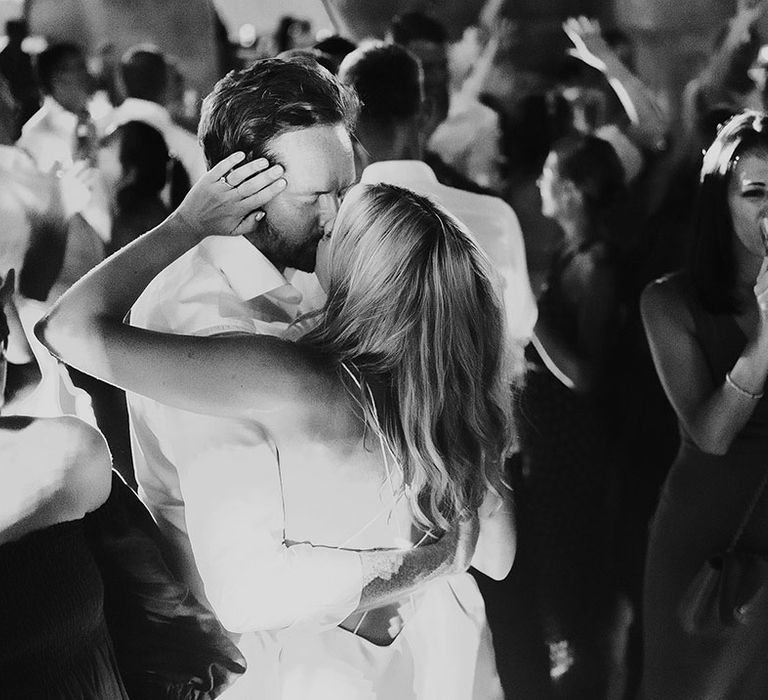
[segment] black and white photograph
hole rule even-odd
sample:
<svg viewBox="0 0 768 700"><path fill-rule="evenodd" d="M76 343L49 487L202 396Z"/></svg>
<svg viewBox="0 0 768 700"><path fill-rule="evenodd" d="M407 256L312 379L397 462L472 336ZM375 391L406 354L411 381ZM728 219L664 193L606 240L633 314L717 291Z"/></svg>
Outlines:
<svg viewBox="0 0 768 700"><path fill-rule="evenodd" d="M768 696L768 207L768 0L0 0L0 700L765 700Z"/></svg>

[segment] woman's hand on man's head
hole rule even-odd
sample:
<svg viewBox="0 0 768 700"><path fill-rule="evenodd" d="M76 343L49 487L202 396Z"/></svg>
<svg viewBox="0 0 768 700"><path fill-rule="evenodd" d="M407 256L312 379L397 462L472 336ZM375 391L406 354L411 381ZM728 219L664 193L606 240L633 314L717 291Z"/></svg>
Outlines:
<svg viewBox="0 0 768 700"><path fill-rule="evenodd" d="M201 240L210 235L235 236L251 231L264 215L262 208L286 187L282 165L269 166L269 162L264 158L258 158L238 167L245 157L244 153L236 152L219 162L195 183L174 214L182 219L186 227L195 232Z"/></svg>

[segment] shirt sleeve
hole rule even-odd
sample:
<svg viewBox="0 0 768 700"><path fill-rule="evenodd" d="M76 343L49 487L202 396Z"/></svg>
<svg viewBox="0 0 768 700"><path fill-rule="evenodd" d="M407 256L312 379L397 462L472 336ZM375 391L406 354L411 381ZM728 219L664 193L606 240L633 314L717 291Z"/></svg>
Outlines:
<svg viewBox="0 0 768 700"><path fill-rule="evenodd" d="M510 207L505 207L506 215L504 219L503 253L499 257L497 268L502 278L502 295L507 317L508 331L513 339L525 345L531 338L538 316L537 303L531 287L528 273L525 248L521 227L515 214Z"/></svg>
<svg viewBox="0 0 768 700"><path fill-rule="evenodd" d="M362 563L357 552L303 544L287 547L284 541L283 496L278 462L266 442L257 456L251 446L246 454L237 454L239 447L232 445L217 449L217 469L206 468L204 464L180 471L188 532L207 598L224 626L232 632L302 628L320 629L335 626L358 607L362 590Z"/></svg>

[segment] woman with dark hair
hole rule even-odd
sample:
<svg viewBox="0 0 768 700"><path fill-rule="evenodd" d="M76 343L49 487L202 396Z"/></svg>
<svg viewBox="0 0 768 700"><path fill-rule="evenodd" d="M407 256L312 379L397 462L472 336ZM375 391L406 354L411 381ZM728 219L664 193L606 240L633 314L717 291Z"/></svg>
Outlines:
<svg viewBox="0 0 768 700"><path fill-rule="evenodd" d="M547 281L539 300L539 316L527 354L530 368L519 400L519 426L523 459L519 498L521 532L528 532L530 547L521 546L521 557L530 556L544 640L549 650L553 678L564 697L602 698L608 673L607 621L613 609L607 563L609 540L607 501L611 461L611 432L609 395L610 361L619 315L611 216L623 193L623 171L612 145L594 136L567 136L556 142L547 156L539 183L543 214L559 223L563 238L549 268Z"/></svg>
<svg viewBox="0 0 768 700"><path fill-rule="evenodd" d="M645 640L644 697L674 699L700 698L747 700L765 697L768 680L765 651L768 646L768 616L765 608L746 624L736 625L725 635L706 636L688 631L681 623L681 603L694 578L709 557L727 549L747 516L738 548L759 553L768 553L768 497L763 493L750 515L749 506L768 470L768 400L762 398L768 370L768 243L765 226L768 209L768 116L749 110L734 117L722 127L703 159L690 256L684 270L648 285L641 299L642 316L657 372L680 423L681 446L666 481L652 526L646 567L644 609Z"/></svg>
<svg viewBox="0 0 768 700"><path fill-rule="evenodd" d="M112 251L119 249L166 218L170 212L162 197L166 184L170 186L169 196L171 208L176 208L191 187L186 171L179 161L170 154L162 134L152 126L140 121L130 121L114 128L103 138L97 157L97 166L104 179L112 202L113 218L110 247Z"/></svg>
<svg viewBox="0 0 768 700"><path fill-rule="evenodd" d="M264 335L194 336L159 333L124 325L125 314L157 273L213 232L232 236L252 225L262 205L286 186L280 166L267 169L264 158L231 170L245 157L241 151L224 159L198 181L178 210L161 225L114 255L62 297L37 330L54 354L105 381L185 410L261 423L277 454L277 470L262 474L249 464L208 469L199 464L180 474L190 539L209 601L227 629L244 633L242 643L252 649L256 684L249 697L356 700L419 699L491 700L502 697L483 605L476 582L465 571L469 563L497 580L507 575L515 552L514 527L501 478L511 428L509 384L503 315L487 261L460 223L425 197L390 185L357 186L347 193L332 230L318 243L316 272L329 300L309 331L292 341ZM433 571L410 571L404 563L414 548L456 548L460 550ZM252 521L268 509L274 514L269 527L253 528ZM479 540L463 539L479 517ZM332 617L343 601L347 617ZM295 568L281 563L295 558Z"/></svg>

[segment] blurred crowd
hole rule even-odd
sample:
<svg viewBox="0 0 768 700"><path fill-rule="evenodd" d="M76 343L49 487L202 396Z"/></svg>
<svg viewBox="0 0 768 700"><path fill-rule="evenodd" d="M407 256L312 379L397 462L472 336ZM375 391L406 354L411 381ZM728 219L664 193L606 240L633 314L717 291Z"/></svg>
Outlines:
<svg viewBox="0 0 768 700"><path fill-rule="evenodd" d="M249 52L230 56L233 69L264 56L316 61L357 94L362 104L354 133L355 176L363 182L386 181L449 200L499 274L520 376L514 389L515 449L506 466L516 508L517 554L510 574L500 582L476 573L494 640L497 668L507 698L631 699L644 687L647 698L759 698L768 693L764 674L737 692L725 683L717 694L689 694L657 680L676 674L662 663L679 653L658 614L648 614L643 600L663 609L670 578L645 567L674 558L667 536L672 529L687 533L680 547L697 548L695 531L679 524L720 508L737 519L747 504L725 498L690 505L667 480L690 442L703 454L727 455L746 424L765 441L768 429L750 423L759 418L763 376L739 365L762 337L762 320L738 304L720 309L701 303L708 322L730 313L745 336L720 376L705 344L727 343L717 333L705 340L696 334L698 301L708 283L700 275L681 291L656 291L652 281L679 270L694 270L689 252L708 231L700 191L706 175L730 177L728 188L706 192L739 235L733 200L739 159L722 144L702 172L703 156L730 117L768 112L768 52L755 29L766 3L740 2L704 63L688 83L677 106L655 94L636 73L631 38L586 16L567 18L562 27L570 46L556 74L526 75L526 89L500 96L486 86L513 77L508 51L512 25L495 11L486 13L453 42L438 18L415 12L395 16L384 39L316 38L309 21L287 16ZM0 60L0 277L11 279L4 414L51 418L75 415L104 434L115 470L131 489L137 488L125 392L53 359L36 339L31 329L65 291L102 261L166 219L208 168L195 132L198 113L185 98L183 69L154 44L139 44L120 56L89 56L77 45L51 42L33 56L25 51L25 21L10 20ZM48 440L102 459L101 446L83 445L80 435L57 433ZM753 183L756 219L763 216L768 185L757 164ZM746 274L745 299L763 276L736 257L731 275ZM708 411L740 417L730 434L701 416ZM744 642L734 653L740 658L766 652L763 639ZM649 555L649 531L663 491L665 526L656 525ZM768 165L768 147L744 146L744 151ZM725 257L730 241L706 254ZM763 123L753 118L750 128L759 133ZM736 525L722 527L726 541Z"/></svg>

